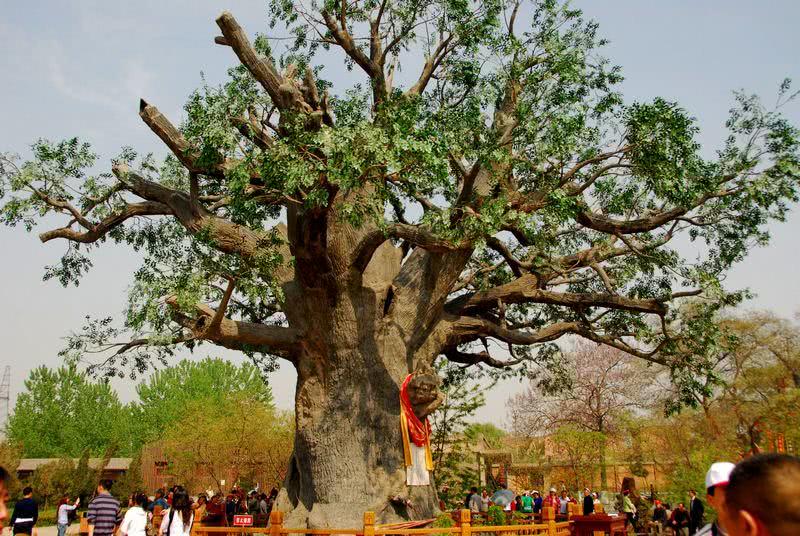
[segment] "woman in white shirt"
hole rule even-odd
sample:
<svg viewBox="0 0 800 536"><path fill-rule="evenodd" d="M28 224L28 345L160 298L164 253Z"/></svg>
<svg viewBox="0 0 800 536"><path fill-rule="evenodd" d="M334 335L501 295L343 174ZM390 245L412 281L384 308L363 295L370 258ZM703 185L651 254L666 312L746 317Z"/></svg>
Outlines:
<svg viewBox="0 0 800 536"><path fill-rule="evenodd" d="M163 517L159 531L159 536L190 536L194 515L192 507L192 501L184 487L179 486L174 489L172 502L172 506L163 512Z"/></svg>
<svg viewBox="0 0 800 536"><path fill-rule="evenodd" d="M76 509L80 502L80 498L77 498L73 504L70 504L69 497L65 496L59 501L57 509L57 528L58 536L65 536L69 525L69 512Z"/></svg>
<svg viewBox="0 0 800 536"><path fill-rule="evenodd" d="M146 509L148 498L144 493L137 493L132 496L130 507L124 517L119 529L122 536L147 536L148 513Z"/></svg>

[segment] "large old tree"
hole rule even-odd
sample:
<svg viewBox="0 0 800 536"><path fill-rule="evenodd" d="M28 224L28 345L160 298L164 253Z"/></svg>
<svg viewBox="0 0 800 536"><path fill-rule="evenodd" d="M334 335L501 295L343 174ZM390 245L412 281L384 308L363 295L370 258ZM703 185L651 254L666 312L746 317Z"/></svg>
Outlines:
<svg viewBox="0 0 800 536"><path fill-rule="evenodd" d="M68 284L86 273L90 251L107 243L130 244L145 257L135 276L124 326L96 319L70 340L70 355L105 349L111 353L100 367L111 375L140 369L182 345L213 344L245 352L268 369L277 356L297 369L295 446L280 502L295 524L355 523L362 510L376 510L383 519L427 517L436 508L434 487L406 487L400 436L398 390L405 377L441 356L466 366L530 374L554 361L552 342L566 336L582 337L669 367L684 393L696 388L693 356L714 342L709 315L742 296L724 292L719 281L753 244L766 241L765 224L782 217L798 193L798 132L752 97L739 96L728 125L731 135L713 159L701 155L693 119L678 105L663 100L625 105L615 89L621 73L599 55L596 25L553 0L529 3L380 0L274 2L271 7L278 34L294 36L280 54L263 35L252 41L230 13L219 15L217 44L228 47L240 62L223 87L202 89L190 97L180 128L144 99L139 116L173 153L161 163L125 149L107 173L95 171L91 148L76 140L35 143L30 161L2 160L3 217L9 225L63 222L39 235L42 242L67 241L67 254L45 274ZM344 88L325 80L333 72L352 81ZM702 256L683 255L690 240L699 242ZM689 318L675 306L688 297L693 301ZM782 85L780 104L791 97Z"/></svg>

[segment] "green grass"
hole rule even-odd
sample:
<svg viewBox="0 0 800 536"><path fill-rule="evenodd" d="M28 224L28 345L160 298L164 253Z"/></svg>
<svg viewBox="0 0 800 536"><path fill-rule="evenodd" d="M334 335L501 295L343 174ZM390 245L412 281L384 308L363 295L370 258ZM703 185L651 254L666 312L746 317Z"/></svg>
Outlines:
<svg viewBox="0 0 800 536"><path fill-rule="evenodd" d="M37 526L46 526L55 525L57 520L57 516L56 507L44 509L42 508L39 509L39 516Z"/></svg>

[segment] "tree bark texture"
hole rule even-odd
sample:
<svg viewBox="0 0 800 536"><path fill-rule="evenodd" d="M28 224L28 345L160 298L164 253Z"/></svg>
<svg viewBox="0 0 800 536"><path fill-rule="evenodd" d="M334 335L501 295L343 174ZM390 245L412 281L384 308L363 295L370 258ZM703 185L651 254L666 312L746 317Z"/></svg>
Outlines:
<svg viewBox="0 0 800 536"><path fill-rule="evenodd" d="M290 325L305 333L298 346L294 360L297 370L295 447L284 488L280 493L278 508L287 512L286 526L331 527L359 526L363 511L376 511L381 522L404 519L430 518L438 508L434 486L407 486L400 428L400 387L407 375L432 361L439 354L431 343L438 337L415 337L390 315L394 299L392 282L400 271L402 251L386 241L376 252L363 274L353 271L343 278L336 277L332 289L308 288L300 275L284 285L286 314Z"/></svg>

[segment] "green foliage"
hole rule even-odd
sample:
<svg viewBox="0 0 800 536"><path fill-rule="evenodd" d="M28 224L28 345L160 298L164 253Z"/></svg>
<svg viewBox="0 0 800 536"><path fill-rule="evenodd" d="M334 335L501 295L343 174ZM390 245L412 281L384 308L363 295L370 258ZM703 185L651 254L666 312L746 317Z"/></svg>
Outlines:
<svg viewBox="0 0 800 536"><path fill-rule="evenodd" d="M55 371L42 366L33 370L25 381L25 390L18 396L12 413L9 418L6 432L9 442L20 447L24 457L76 457L86 450L95 455L101 455L112 445L117 445L119 456L132 452L132 444L125 425L129 422L126 408L120 402L116 394L106 382L94 382L73 365L65 365Z"/></svg>
<svg viewBox="0 0 800 536"><path fill-rule="evenodd" d="M445 512L438 515L431 524L431 528L451 528L457 526L455 521L450 514ZM434 533L434 536L449 536L450 533L446 532L440 533Z"/></svg>
<svg viewBox="0 0 800 536"><path fill-rule="evenodd" d="M61 496L67 495L71 493L73 484L72 479L75 475L75 464L71 458L63 458L41 466L35 472L29 484L34 488L36 499L43 504L44 509L55 505Z"/></svg>
<svg viewBox="0 0 800 536"><path fill-rule="evenodd" d="M171 461L170 472L189 489L195 491L211 489L226 491L221 480L226 480L228 486L237 482L243 485L259 483L264 489L281 484L285 476L294 442L294 422L291 414L277 411L268 403L245 392L233 393L212 405L200 400L193 401L184 408L181 418L164 431L163 445L166 456Z"/></svg>
<svg viewBox="0 0 800 536"><path fill-rule="evenodd" d="M582 430L574 426L563 426L549 437L558 456L566 462L566 470L563 478L571 489L579 490L586 486L593 488L594 475L601 451L604 447L606 442L606 436L601 433Z"/></svg>
<svg viewBox="0 0 800 536"><path fill-rule="evenodd" d="M437 528L451 528L457 525L449 513L442 513L437 516L431 524L432 527Z"/></svg>
<svg viewBox="0 0 800 536"><path fill-rule="evenodd" d="M228 361L217 358L207 358L199 361L182 360L174 366L155 372L146 382L140 383L137 387L139 402L133 408L134 420L139 427L139 439L144 442L157 439L175 424L184 420L189 407L194 404L204 405L210 409L222 407L230 397L243 396L258 401L268 407L273 407L273 397L270 387L264 382L258 369L252 364L245 362L238 366Z"/></svg>
<svg viewBox="0 0 800 536"><path fill-rule="evenodd" d="M247 362L236 365L218 358L207 358L199 361L182 360L176 365L157 372L137 387L139 401L122 406L116 394L108 383L94 381L71 364L54 371L45 367L34 369L25 383L26 391L19 395L7 428L8 446L4 447L11 464L18 450L25 457L81 457L72 492L87 496L92 495L97 477L88 467L88 457L136 457L144 444L162 437L175 423L183 421L189 408L199 405L209 408L221 408L230 397L244 396L271 408L273 404L272 392L256 366ZM142 476L134 471L126 477L126 490L139 489Z"/></svg>
<svg viewBox="0 0 800 536"><path fill-rule="evenodd" d="M482 438L493 448L500 448L502 438L506 436L506 432L495 425L490 423L470 423L464 430L464 435L468 440L473 441Z"/></svg>
<svg viewBox="0 0 800 536"><path fill-rule="evenodd" d="M87 506L91 498L95 495L97 484L101 475L100 469L90 467L88 451L84 451L76 465L74 475L72 479L72 489L71 493L80 497L83 504Z"/></svg>
<svg viewBox="0 0 800 536"><path fill-rule="evenodd" d="M485 431L489 440L501 438L499 431L492 425L469 424L469 421L476 411L485 404L485 399L480 389L476 389L478 380L472 372L442 360L436 362L436 369L442 379L442 391L446 399L431 416L432 431L431 444L438 495L450 508L463 503L463 492L478 482L478 475L474 466L474 455L471 445Z"/></svg>
<svg viewBox="0 0 800 536"><path fill-rule="evenodd" d="M136 492L148 492L145 487L145 484L142 473L142 464L141 453L138 453L132 460L128 470L114 483L113 492L116 497L123 499L132 495Z"/></svg>
<svg viewBox="0 0 800 536"><path fill-rule="evenodd" d="M487 519L486 524L490 526L502 526L506 525L506 516L504 511L502 507L495 505L489 507L487 514Z"/></svg>
<svg viewBox="0 0 800 536"><path fill-rule="evenodd" d="M89 456L85 453L76 461L72 458L62 458L43 465L39 466L30 479L23 484L31 486L34 490L34 496L44 509L55 507L62 496L67 496L73 501L78 497L86 506L95 493L100 471L89 466Z"/></svg>

